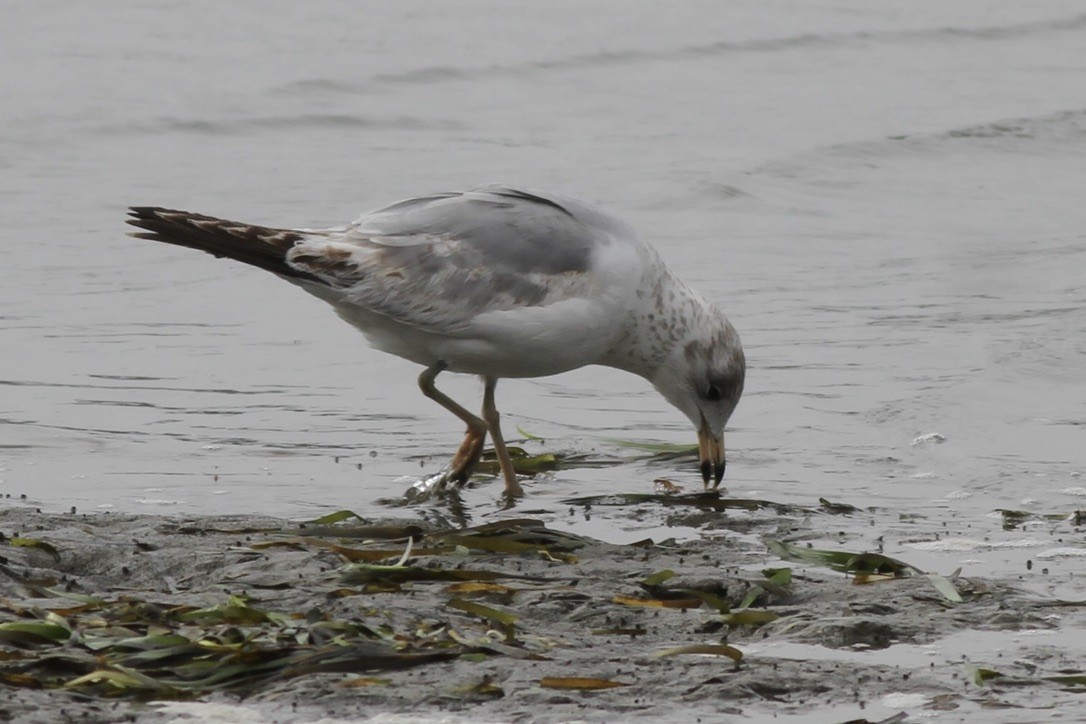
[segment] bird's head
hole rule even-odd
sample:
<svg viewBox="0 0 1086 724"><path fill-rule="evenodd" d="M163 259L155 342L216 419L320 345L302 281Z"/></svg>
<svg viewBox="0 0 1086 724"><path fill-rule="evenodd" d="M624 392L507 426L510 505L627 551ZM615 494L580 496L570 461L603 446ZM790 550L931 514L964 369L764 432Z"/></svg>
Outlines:
<svg viewBox="0 0 1086 724"><path fill-rule="evenodd" d="M743 390L745 375L745 359L738 334L722 314L713 308L708 324L700 326L698 334L677 345L652 380L653 385L670 402L687 416L696 427L699 444L700 469L706 488L711 482L714 488L718 487L724 475L726 462L723 436L725 425L737 405Z"/></svg>

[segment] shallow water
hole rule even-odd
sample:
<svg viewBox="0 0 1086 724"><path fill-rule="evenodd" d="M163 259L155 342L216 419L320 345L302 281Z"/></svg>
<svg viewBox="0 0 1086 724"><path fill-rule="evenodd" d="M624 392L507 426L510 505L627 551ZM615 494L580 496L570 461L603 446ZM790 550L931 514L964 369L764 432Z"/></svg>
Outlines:
<svg viewBox="0 0 1086 724"><path fill-rule="evenodd" d="M1080 536L1067 523L1043 522L1004 532L997 508L1064 514L1086 505L1086 376L1086 83L1086 19L1078 2L922 2L897 5L843 2L644 3L403 3L348 9L337 3L42 3L7 7L0 84L0 211L7 253L0 298L0 491L42 508L173 513L253 512L303 518L342 508L381 516L412 480L439 467L459 442L460 424L417 394L414 366L371 349L320 302L260 271L125 237L124 206L167 205L270 225L329 226L406 195L497 180L557 190L597 202L631 221L680 274L725 308L744 340L749 364L747 391L728 433L730 493L817 508L819 497L877 509L858 517L813 520L811 535L895 554L923 568L1024 578L1036 590L1082 597ZM599 367L545 379L505 381L497 392L510 438L516 425L546 439L527 448L597 454L619 465L565 470L526 483L529 498L517 509L608 540L695 535L654 510L570 510L563 498L612 492L650 492L654 477L700 487L695 465L648 459L606 443L609 438L693 443L688 424L640 379ZM465 491L464 510L476 523L496 513L497 483ZM440 382L458 400L478 400L482 385L446 374ZM451 516L436 505L414 513Z"/></svg>

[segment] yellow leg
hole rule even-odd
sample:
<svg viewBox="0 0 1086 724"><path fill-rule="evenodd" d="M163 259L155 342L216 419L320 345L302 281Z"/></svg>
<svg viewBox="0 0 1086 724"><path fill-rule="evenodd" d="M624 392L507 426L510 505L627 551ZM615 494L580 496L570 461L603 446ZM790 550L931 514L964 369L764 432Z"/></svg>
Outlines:
<svg viewBox="0 0 1086 724"><path fill-rule="evenodd" d="M505 483L505 495L510 498L517 497L523 497L524 493L518 481L500 429L500 415L495 405L494 394L497 378L485 378L485 387L483 409L483 418L488 428L503 475Z"/></svg>
<svg viewBox="0 0 1086 724"><path fill-rule="evenodd" d="M467 426L467 431L464 439L449 466L445 479L461 486L468 480L481 455L488 428L488 422L468 411L435 387L435 381L438 374L446 368L445 362L438 362L425 370L418 378L419 387L425 396L433 400L465 422Z"/></svg>

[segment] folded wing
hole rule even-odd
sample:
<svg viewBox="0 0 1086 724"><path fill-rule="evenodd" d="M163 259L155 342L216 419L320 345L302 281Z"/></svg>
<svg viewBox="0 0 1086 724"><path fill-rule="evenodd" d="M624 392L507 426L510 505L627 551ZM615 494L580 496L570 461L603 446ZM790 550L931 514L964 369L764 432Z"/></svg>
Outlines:
<svg viewBox="0 0 1086 724"><path fill-rule="evenodd" d="M600 246L610 240L612 231L598 221L607 217L579 213L559 200L503 187L489 187L467 192L442 194L407 200L368 214L344 229L303 237L286 255L293 269L318 278L344 295L344 301L422 329L448 333L463 330L482 314L525 307L541 307L587 295L600 280L589 273Z"/></svg>

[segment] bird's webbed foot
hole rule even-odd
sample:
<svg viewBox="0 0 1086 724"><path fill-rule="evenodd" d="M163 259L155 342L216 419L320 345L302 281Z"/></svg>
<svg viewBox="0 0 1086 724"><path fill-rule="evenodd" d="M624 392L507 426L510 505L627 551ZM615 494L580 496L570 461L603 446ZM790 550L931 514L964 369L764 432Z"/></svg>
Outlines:
<svg viewBox="0 0 1086 724"><path fill-rule="evenodd" d="M449 463L439 471L416 482L405 492L405 498L410 501L424 500L434 495L439 495L447 490L450 485L458 488L463 486L469 479L482 454L486 432L469 427L465 436L457 452Z"/></svg>

